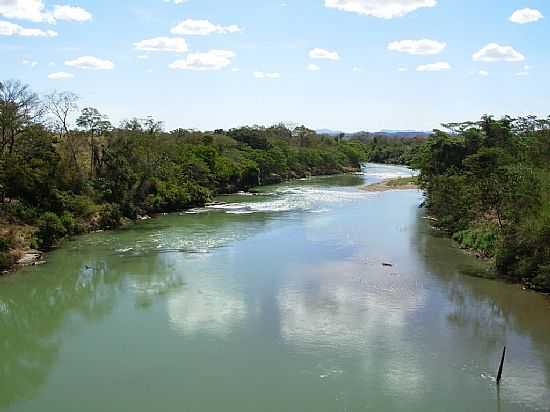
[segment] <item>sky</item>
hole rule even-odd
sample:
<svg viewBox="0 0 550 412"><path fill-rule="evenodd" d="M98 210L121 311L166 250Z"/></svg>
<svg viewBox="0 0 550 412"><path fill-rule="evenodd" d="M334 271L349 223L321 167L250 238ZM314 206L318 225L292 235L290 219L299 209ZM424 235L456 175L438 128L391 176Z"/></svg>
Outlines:
<svg viewBox="0 0 550 412"><path fill-rule="evenodd" d="M152 116L165 122L166 128L224 129L246 125L268 125L283 122L347 131L392 129L397 130L430 130L445 122L474 120L483 115L550 115L550 46L550 0L121 0L0 0L0 80L17 79L27 83L41 95L55 90L72 91L80 96L79 107L94 106L116 123L127 118Z"/></svg>

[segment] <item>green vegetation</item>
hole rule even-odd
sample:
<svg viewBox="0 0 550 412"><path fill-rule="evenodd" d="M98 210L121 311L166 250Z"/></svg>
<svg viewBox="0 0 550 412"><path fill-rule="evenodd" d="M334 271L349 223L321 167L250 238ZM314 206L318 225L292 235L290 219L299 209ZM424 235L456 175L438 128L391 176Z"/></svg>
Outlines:
<svg viewBox="0 0 550 412"><path fill-rule="evenodd" d="M225 131L202 132L182 129L165 132L162 123L151 118L126 120L115 128L105 115L94 108L85 108L79 112L77 107L78 97L72 93L56 92L41 99L27 86L17 81L0 82L0 229L11 226L13 230L0 230L0 266L5 267L11 264L9 248L3 245L19 243L19 247L36 246L46 250L53 247L65 236L94 230L117 228L127 219L134 219L141 215L175 211L206 204L217 194L233 192L288 179L358 170L366 155L364 145L356 141L343 142L335 138L318 135L313 131L301 126L290 131L285 125L244 127ZM19 229L34 227L31 236L22 243ZM71 119L76 119L76 127L71 127Z"/></svg>
<svg viewBox="0 0 550 412"><path fill-rule="evenodd" d="M440 226L450 232L455 240L464 247L473 249L485 256L494 259L496 271L499 276L522 282L538 290L550 291L550 119L538 119L534 117L512 119L508 117L498 120L485 116L480 121L445 125L449 132L436 131L423 146L417 163L421 171L420 182L426 193L426 204Z"/></svg>
<svg viewBox="0 0 550 412"><path fill-rule="evenodd" d="M393 179L386 181L385 184L390 187L394 187L397 188L401 187L414 186L418 184L418 178L413 176L414 177L405 177Z"/></svg>
<svg viewBox="0 0 550 412"><path fill-rule="evenodd" d="M367 149L367 161L374 163L391 164L412 166L427 138L422 135L414 137L398 137L371 135L371 134L356 134L352 140L363 142Z"/></svg>

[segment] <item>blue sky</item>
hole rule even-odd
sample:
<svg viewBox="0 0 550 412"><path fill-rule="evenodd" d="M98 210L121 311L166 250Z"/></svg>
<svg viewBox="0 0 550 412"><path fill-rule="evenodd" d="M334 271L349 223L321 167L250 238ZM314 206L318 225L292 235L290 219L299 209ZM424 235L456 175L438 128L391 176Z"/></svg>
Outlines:
<svg viewBox="0 0 550 412"><path fill-rule="evenodd" d="M179 127L211 130L250 124L268 125L279 122L295 122L312 127L344 130L415 129L429 130L444 122L477 119L484 113L550 115L550 86L547 79L550 66L550 3L544 0L189 0L183 2L158 0L113 1L109 0L0 0L0 79L16 78L30 84L36 91L69 90L81 96L80 106L96 106L116 123L125 118L151 115L165 122L168 129Z"/></svg>

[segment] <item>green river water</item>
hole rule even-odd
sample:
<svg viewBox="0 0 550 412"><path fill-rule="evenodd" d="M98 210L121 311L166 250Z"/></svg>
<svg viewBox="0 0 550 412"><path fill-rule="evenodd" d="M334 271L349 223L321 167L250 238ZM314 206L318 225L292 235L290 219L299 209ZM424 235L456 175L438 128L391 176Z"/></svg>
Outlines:
<svg viewBox="0 0 550 412"><path fill-rule="evenodd" d="M459 250L431 228L418 207L423 197L417 190L373 193L360 190L359 186L388 177L409 174L407 168L367 165L364 174L309 179L261 189L261 194L227 196L208 208L164 216L117 231L86 235L68 243L49 255L49 263L0 279L0 412L170 411L550 411L550 300L520 287L465 275L485 270L483 264ZM503 345L509 346L503 381L497 390L495 376Z"/></svg>

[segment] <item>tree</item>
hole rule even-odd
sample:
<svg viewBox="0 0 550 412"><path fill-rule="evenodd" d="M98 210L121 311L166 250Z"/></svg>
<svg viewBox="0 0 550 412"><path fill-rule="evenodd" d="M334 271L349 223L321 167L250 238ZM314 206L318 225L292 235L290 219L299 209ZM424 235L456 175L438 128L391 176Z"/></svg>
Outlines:
<svg viewBox="0 0 550 412"><path fill-rule="evenodd" d="M106 115L101 114L96 108L88 107L83 109L79 117L76 122L78 127L79 127L89 134L90 140L89 139L90 149L90 176L93 177L95 169L99 162L99 155L96 147L95 138L104 134L113 129L112 126Z"/></svg>
<svg viewBox="0 0 550 412"><path fill-rule="evenodd" d="M299 142L299 146L302 147L307 147L311 145L311 143L316 135L316 132L304 126L299 126L301 127L296 127L293 131L293 135L297 137Z"/></svg>
<svg viewBox="0 0 550 412"><path fill-rule="evenodd" d="M69 134L70 126L70 118L75 113L78 108L77 101L78 103L79 98L76 94L69 92L59 92L55 91L45 96L45 107L49 115L53 118L54 126L60 135L60 137L64 134Z"/></svg>
<svg viewBox="0 0 550 412"><path fill-rule="evenodd" d="M56 130L59 136L59 141L63 142L67 150L70 157L70 166L74 171L80 181L81 173L78 160L78 142L75 135L70 133L70 125L71 119L78 109L77 103L79 99L77 95L71 92L61 92L55 91L45 96L44 104L45 109L51 118L54 130Z"/></svg>
<svg viewBox="0 0 550 412"><path fill-rule="evenodd" d="M30 90L29 86L24 84L19 81L7 80L0 83L0 157L6 153L12 154L17 138L24 129L41 118L43 111L38 95Z"/></svg>

